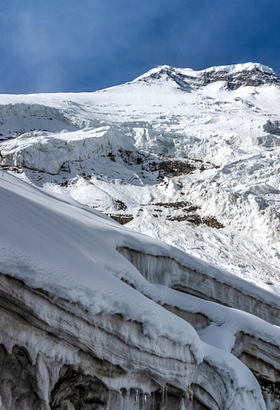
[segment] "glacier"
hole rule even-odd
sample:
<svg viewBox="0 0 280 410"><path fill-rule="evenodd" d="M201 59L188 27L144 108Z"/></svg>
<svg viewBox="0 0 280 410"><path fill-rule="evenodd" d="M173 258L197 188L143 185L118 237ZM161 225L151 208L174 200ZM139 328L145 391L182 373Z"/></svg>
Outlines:
<svg viewBox="0 0 280 410"><path fill-rule="evenodd" d="M0 254L1 361L0 402L3 410L26 409L117 409L223 409L227 410L258 409L276 410L280 408L279 259L279 214L280 81L271 68L255 63L246 63L197 71L161 65L129 83L92 93L71 94L0 95L0 199L1 203Z"/></svg>

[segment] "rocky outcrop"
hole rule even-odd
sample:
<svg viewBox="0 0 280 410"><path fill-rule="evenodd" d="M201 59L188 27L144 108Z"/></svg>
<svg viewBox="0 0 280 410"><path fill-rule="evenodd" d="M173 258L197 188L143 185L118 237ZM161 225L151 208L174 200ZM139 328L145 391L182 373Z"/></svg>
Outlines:
<svg viewBox="0 0 280 410"><path fill-rule="evenodd" d="M147 82L150 80L170 79L175 82L178 87L183 91L189 92L193 90L201 88L216 82L224 82L225 89L233 91L243 86L258 87L264 85L280 85L280 79L270 68L266 71L263 67L256 64L254 68L240 65L240 70L230 70L229 66L209 68L209 69L196 72L192 75L191 70L187 75L184 70L178 69L168 66L160 66L157 70L140 77L139 81Z"/></svg>
<svg viewBox="0 0 280 410"><path fill-rule="evenodd" d="M275 74L270 72L265 72L261 71L257 68L251 70L243 70L234 74L223 71L208 71L202 74L201 79L201 85L204 86L211 83L221 81L225 82L225 88L229 90L235 90L242 86L258 87L258 86L275 84L276 85L280 85L280 81L279 77Z"/></svg>

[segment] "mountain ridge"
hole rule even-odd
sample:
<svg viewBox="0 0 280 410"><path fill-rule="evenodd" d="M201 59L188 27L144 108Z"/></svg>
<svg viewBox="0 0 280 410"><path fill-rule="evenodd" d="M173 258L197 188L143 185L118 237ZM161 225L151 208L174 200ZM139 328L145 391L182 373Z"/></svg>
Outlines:
<svg viewBox="0 0 280 410"><path fill-rule="evenodd" d="M229 90L235 90L242 86L257 86L271 84L275 84L280 85L280 79L270 67L257 63L245 63L241 64L224 66L216 66L201 70L196 71L188 68L176 68L166 65L159 66L136 78L133 82L142 81L146 82L150 79L159 79L163 77L168 77L174 80L184 92L193 88L197 89L218 81L225 82L224 87Z"/></svg>

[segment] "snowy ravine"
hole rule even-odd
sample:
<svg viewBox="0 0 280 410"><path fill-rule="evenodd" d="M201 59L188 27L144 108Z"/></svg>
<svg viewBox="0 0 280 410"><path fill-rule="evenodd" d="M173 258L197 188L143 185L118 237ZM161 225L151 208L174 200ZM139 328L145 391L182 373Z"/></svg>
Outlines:
<svg viewBox="0 0 280 410"><path fill-rule="evenodd" d="M269 67L248 63L234 66L213 67L199 72L165 66L157 67L130 83L93 93L71 94L5 95L0 96L0 271L1 341L0 408L4 410L63 410L84 409L155 410L214 409L221 410L280 409L280 288L279 284L280 236L279 182L280 118L280 80Z"/></svg>

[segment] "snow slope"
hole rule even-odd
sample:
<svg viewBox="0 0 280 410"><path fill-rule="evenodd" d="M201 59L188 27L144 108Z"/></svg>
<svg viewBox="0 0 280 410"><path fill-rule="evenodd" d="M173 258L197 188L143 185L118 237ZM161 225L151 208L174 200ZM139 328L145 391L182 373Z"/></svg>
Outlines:
<svg viewBox="0 0 280 410"><path fill-rule="evenodd" d="M259 386L252 374L242 363L229 353L233 349L235 337L242 331L256 339L262 340L279 347L279 329L255 317L224 309L217 305L200 301L193 297L146 281L140 273L124 258L116 250L117 246L129 245L143 251L177 258L199 271L201 267L201 263L170 246L129 230L97 212L84 207L63 196L47 193L5 173L0 180L1 191L0 272L5 275L19 279L30 288L46 290L52 297L69 301L85 310L91 318L102 314L99 326L110 315L120 315L126 323L142 323L145 339L141 343L141 350L153 349L160 357L164 356L188 363L190 373L184 375L177 365L177 377L169 367L167 359L157 371L157 377L161 377L163 383L179 385L177 379L181 377L180 386L186 389L194 382L199 384L200 378L206 375L203 366L208 365L222 378L227 393L227 409L248 409L265 408ZM186 321L162 308L164 304L177 307L185 311L200 313L209 316L209 326L197 332ZM53 316L42 304L39 313L42 321L47 317L50 325L57 315ZM29 339L28 345L35 356L42 347L36 339ZM137 338L132 332L123 334L120 327L120 337L133 344L137 344ZM211 330L212 326L220 326L220 332L215 335ZM7 344L7 338L5 330L1 337L1 343ZM19 336L14 337L8 341L11 349ZM210 392L216 387L209 382L208 388ZM172 352L165 340L172 342ZM10 288L9 291L12 296L16 289ZM219 340L224 335L222 346ZM262 290L264 300L267 295ZM118 364L125 368L126 363ZM30 303L27 297L24 303ZM154 375L154 370L150 369L150 373ZM241 280L232 278L237 283ZM104 357L99 351L100 358ZM35 303L33 309L37 310Z"/></svg>

